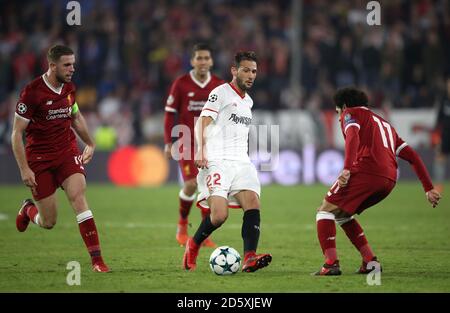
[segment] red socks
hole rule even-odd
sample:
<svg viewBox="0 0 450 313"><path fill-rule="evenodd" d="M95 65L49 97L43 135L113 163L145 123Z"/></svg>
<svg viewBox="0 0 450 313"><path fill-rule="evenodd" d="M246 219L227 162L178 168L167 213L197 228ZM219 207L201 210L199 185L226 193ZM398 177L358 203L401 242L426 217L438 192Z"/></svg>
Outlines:
<svg viewBox="0 0 450 313"><path fill-rule="evenodd" d="M327 264L333 264L337 259L336 245L335 240L336 234L335 219L334 214L322 211L317 213L316 222L317 220L317 229L319 241ZM336 220L345 232L347 236L360 253L364 262L368 263L375 257L364 234L363 230L357 221L351 217L352 218L343 218Z"/></svg>
<svg viewBox="0 0 450 313"><path fill-rule="evenodd" d="M336 232L335 219L334 214L326 212L321 211L316 214L317 228L318 237L325 259L325 263L330 265L334 263L337 259L336 243L335 240L336 236Z"/></svg>
<svg viewBox="0 0 450 313"><path fill-rule="evenodd" d="M188 219L188 216L190 212L192 205L195 200L196 195L188 196L185 194L183 190L180 190L179 197L179 212L180 216L179 223L182 224L186 224ZM210 215L210 209L201 209L201 213L202 219L203 220L208 216Z"/></svg>
<svg viewBox="0 0 450 313"><path fill-rule="evenodd" d="M360 253L364 261L364 262L368 263L373 259L374 255L372 251L364 234L363 230L360 225L356 220L352 218L347 222L341 224L342 229L344 230L347 236L356 248Z"/></svg>
<svg viewBox="0 0 450 313"><path fill-rule="evenodd" d="M93 265L94 264L99 262L103 263L103 260L101 256L101 252L100 248L98 235L95 223L93 218L92 211L88 210L84 212L77 215L77 220L79 227L80 233L84 241L92 260Z"/></svg>
<svg viewBox="0 0 450 313"><path fill-rule="evenodd" d="M182 220L187 220L189 214L193 203L195 199L195 194L191 196L187 196L183 191L184 190L180 190L179 197L179 206L180 222L184 221Z"/></svg>

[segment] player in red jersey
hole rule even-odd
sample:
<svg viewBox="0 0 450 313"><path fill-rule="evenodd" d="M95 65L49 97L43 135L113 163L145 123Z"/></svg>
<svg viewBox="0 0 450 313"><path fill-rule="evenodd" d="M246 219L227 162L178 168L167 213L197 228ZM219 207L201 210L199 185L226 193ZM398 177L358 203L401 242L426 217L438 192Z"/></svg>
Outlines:
<svg viewBox="0 0 450 313"><path fill-rule="evenodd" d="M361 254L363 261L358 273L365 274L371 271L368 267L368 262L373 262L369 266L382 269L370 247L360 225L353 216L376 204L386 198L395 186L397 178L397 156L409 162L420 180L423 186L427 200L435 207L439 202L441 196L434 188L426 168L417 153L400 138L394 128L382 118L367 108L368 99L364 92L349 86L340 90L333 96L345 141L345 155L344 168L337 180L330 189L318 210L316 218L318 237L325 259L325 264L315 275L341 275L335 241L336 231L335 222L341 226L349 239Z"/></svg>
<svg viewBox="0 0 450 313"><path fill-rule="evenodd" d="M177 228L176 239L180 245L184 246L188 238L188 233L187 229L189 212L194 201L197 188L196 178L198 170L194 163L194 123L196 118L198 118L211 90L225 82L216 76L211 74L210 70L213 65L213 61L211 53L211 49L208 45L200 43L194 46L192 51L191 60L191 64L193 68L190 72L176 79L172 84L169 95L166 102L164 124L165 153L168 158L174 158L178 160L184 181L184 185L182 189L179 193L179 213L180 215ZM208 237L203 243L205 246L214 247L216 246ZM202 209L201 213L203 219L210 214L209 209ZM172 142L172 137L181 136L173 146ZM178 120L175 124L175 116L178 115Z"/></svg>
<svg viewBox="0 0 450 313"><path fill-rule="evenodd" d="M97 230L92 213L88 206L85 196L86 183L84 165L91 160L95 149L95 145L90 135L85 121L75 100L75 86L71 81L74 71L75 57L73 52L68 46L56 45L49 49L47 57L49 65L48 71L27 85L20 94L20 98L17 104L12 135L12 148L19 167L22 180L25 185L31 189L35 202L29 199L24 200L16 219L16 226L19 232L25 231L30 221L43 228L50 229L54 227L57 218L56 189L62 187L76 215L80 233L91 257L92 267L95 272L109 272L109 268L102 259ZM72 127L86 145L82 155L78 149L75 134L70 127ZM23 143L23 132L26 132L26 148Z"/></svg>

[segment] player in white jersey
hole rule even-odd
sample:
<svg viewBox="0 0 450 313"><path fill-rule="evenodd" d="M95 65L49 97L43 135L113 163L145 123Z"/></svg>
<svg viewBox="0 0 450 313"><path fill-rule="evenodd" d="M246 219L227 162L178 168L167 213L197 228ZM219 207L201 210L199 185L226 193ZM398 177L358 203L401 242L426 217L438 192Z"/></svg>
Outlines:
<svg viewBox="0 0 450 313"><path fill-rule="evenodd" d="M197 205L211 208L211 214L203 220L194 236L188 240L183 260L183 267L187 270L194 270L196 266L196 260L201 244L212 232L223 224L228 216L228 208L242 208L244 212L242 231L242 236L244 243L244 264L242 270L246 272L252 272L268 265L272 259L271 254L256 254L259 237L260 219L260 184L255 167L250 161L248 154L248 142L249 128L252 118L251 109L253 105L253 101L246 91L251 88L256 77L257 67L257 60L255 52L238 52L235 57L235 63L230 70L233 76L233 81L221 85L212 90L196 124L196 140L197 144L196 163L200 169L197 179L199 193Z"/></svg>

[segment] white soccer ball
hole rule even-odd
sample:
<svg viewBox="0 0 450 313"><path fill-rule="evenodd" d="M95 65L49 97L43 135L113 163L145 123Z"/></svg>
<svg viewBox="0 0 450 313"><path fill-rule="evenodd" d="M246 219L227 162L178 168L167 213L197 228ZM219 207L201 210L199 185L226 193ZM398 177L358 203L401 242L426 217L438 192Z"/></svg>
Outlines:
<svg viewBox="0 0 450 313"><path fill-rule="evenodd" d="M222 246L215 249L212 253L210 257L210 262L209 260L210 267L213 272L218 275L228 275L236 273L240 268L241 262L241 258L238 252L234 248L227 246Z"/></svg>

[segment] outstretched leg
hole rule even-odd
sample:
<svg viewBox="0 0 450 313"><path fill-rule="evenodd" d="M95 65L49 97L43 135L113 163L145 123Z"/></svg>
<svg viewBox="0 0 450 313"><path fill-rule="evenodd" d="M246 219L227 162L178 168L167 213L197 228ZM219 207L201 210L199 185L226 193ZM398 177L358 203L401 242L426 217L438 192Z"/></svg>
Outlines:
<svg viewBox="0 0 450 313"><path fill-rule="evenodd" d="M184 186L182 190L180 190L179 197L180 207L179 209L180 215L177 227L176 239L181 246L185 245L188 239L188 216L190 212L192 205L195 200L195 193L197 189L197 183L195 178L185 181ZM208 236L202 243L202 245L213 248L217 246ZM201 215L203 220L210 215L210 209L205 208L201 208Z"/></svg>
<svg viewBox="0 0 450 313"><path fill-rule="evenodd" d="M204 240L209 237L212 232L218 228L224 223L228 216L228 204L227 200L223 197L219 196L210 196L208 199L208 203L211 210L211 214L204 219L202 221L193 238L189 239L186 245L186 249L183 258L183 268L187 270L194 270L196 266L196 259L201 245Z"/></svg>

